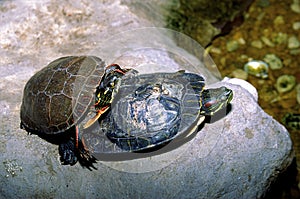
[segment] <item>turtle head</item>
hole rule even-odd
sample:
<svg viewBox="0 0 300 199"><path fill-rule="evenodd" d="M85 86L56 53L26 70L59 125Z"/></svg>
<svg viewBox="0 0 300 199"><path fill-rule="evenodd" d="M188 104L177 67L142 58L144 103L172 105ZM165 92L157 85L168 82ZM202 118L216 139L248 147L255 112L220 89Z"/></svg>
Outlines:
<svg viewBox="0 0 300 199"><path fill-rule="evenodd" d="M121 68L118 64L112 64L108 66L107 66L105 70L105 72L98 87L97 86L96 95L96 104L99 104L100 107L105 104L109 104L111 102L112 94L113 91L118 82L122 77L124 74L130 70L128 69Z"/></svg>
<svg viewBox="0 0 300 199"><path fill-rule="evenodd" d="M217 112L218 111L224 108L229 104L233 97L233 94L232 90L227 88L223 86L223 87L216 88L203 90L201 97L200 104L201 102L201 114L203 115L210 116Z"/></svg>

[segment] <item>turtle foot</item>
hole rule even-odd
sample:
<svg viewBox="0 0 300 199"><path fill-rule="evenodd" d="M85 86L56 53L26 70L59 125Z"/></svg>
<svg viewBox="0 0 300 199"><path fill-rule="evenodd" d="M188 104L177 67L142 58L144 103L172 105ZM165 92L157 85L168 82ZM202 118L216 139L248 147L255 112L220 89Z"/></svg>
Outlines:
<svg viewBox="0 0 300 199"><path fill-rule="evenodd" d="M95 164L97 159L93 156L91 155L89 151L86 147L83 140L81 139L79 139L78 142L78 147L77 151L78 155L77 154L78 160L81 166L88 168L89 170L93 170L91 168L98 170L97 169L94 165Z"/></svg>
<svg viewBox="0 0 300 199"><path fill-rule="evenodd" d="M63 143L59 144L59 148L60 160L63 165L74 165L78 162L77 161L79 162L81 166L88 168L90 170L92 169L90 168L97 169L93 164L96 163L96 158L91 155L88 150L86 150L83 146L82 142L79 139L79 143L78 150L75 145L75 141L72 138L67 141Z"/></svg>
<svg viewBox="0 0 300 199"><path fill-rule="evenodd" d="M80 140L79 144L78 153L78 160L81 166L88 168L89 170L93 170L91 168L95 169L96 170L98 169L92 164L96 163L96 159L97 160L94 156L92 156L88 150L86 150L82 142Z"/></svg>
<svg viewBox="0 0 300 199"><path fill-rule="evenodd" d="M63 165L72 165L76 164L77 160L77 157L75 151L75 146L74 141L70 140L67 140L69 141L59 144L59 148L60 160Z"/></svg>

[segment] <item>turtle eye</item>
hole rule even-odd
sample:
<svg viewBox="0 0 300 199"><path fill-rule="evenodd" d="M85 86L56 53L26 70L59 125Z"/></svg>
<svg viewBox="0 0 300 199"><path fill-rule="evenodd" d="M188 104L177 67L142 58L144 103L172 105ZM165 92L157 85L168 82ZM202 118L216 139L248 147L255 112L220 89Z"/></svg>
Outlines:
<svg viewBox="0 0 300 199"><path fill-rule="evenodd" d="M116 86L115 85L114 82L111 82L110 85L112 87Z"/></svg>
<svg viewBox="0 0 300 199"><path fill-rule="evenodd" d="M208 108L212 106L213 104L213 102L211 101L209 101L205 103L204 106L204 107Z"/></svg>
<svg viewBox="0 0 300 199"><path fill-rule="evenodd" d="M222 95L220 99L222 100L220 101L224 101L228 98L226 96Z"/></svg>

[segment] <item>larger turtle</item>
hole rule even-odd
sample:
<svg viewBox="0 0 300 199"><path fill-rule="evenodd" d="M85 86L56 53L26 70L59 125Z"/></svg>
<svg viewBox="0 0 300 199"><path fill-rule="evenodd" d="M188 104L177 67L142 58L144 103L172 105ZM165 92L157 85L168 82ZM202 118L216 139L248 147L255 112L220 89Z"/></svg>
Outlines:
<svg viewBox="0 0 300 199"><path fill-rule="evenodd" d="M80 163L86 166L91 166L95 159L87 150L81 140L79 134L78 125L84 118L89 111L93 103L96 88L103 91L98 93L103 100L98 99L99 103L95 105L97 112L96 119L109 108L110 101L105 99L111 99L105 95L111 95L111 92L105 92L112 90L118 78L124 75L127 69L121 69L118 65L113 65L106 67L104 63L100 58L93 56L69 56L57 59L31 77L24 88L22 105L21 106L21 128L31 133L36 134L49 141L59 144L59 151L62 163L73 165L79 158ZM114 76L104 83L102 83L103 78ZM93 119L88 123L93 123Z"/></svg>
<svg viewBox="0 0 300 199"><path fill-rule="evenodd" d="M195 131L199 125L204 121L205 116L210 116L227 107L233 96L233 92L228 88L222 87L211 89L204 89L205 83L204 78L200 75L192 73L187 73L183 71L172 73L136 74L129 73L123 76L121 80L114 90L111 112L100 122L98 127L84 134L84 139L91 150L95 153L119 153L123 151L135 152L149 150L164 145L180 135L185 138ZM109 142L114 143L117 147L112 147ZM102 132L107 138L101 136Z"/></svg>

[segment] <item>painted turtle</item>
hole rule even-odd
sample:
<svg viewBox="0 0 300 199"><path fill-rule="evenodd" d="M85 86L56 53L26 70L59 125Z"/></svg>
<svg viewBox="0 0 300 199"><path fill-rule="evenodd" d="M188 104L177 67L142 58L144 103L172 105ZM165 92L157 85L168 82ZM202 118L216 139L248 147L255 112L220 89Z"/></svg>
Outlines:
<svg viewBox="0 0 300 199"><path fill-rule="evenodd" d="M128 73L122 77L115 89L111 106L111 110L104 119L99 121L99 127L83 134L85 141L93 153L118 153L124 151L134 152L143 151L158 147L172 140L180 135L184 138L186 138L195 131L198 126L203 122L206 116L211 116L228 105L232 99L234 93L230 89L223 87L208 89L204 89L205 81L201 75L189 73L182 71L174 73L135 74ZM108 140L113 143L118 147L111 146ZM106 138L100 134L106 134Z"/></svg>
<svg viewBox="0 0 300 199"><path fill-rule="evenodd" d="M124 74L130 70L135 71L134 69L130 69L122 68L117 64L112 64L107 67L99 85L96 89L95 96L95 104L94 104L96 111L96 115L90 119L84 124L83 128L85 129L89 127L95 122L108 110L109 110L112 100L112 96L114 88L118 81Z"/></svg>
<svg viewBox="0 0 300 199"><path fill-rule="evenodd" d="M31 77L24 89L20 115L21 117L21 128L30 133L36 134L50 142L58 144L62 164L67 164L74 165L78 160L84 166L91 166L95 159L85 147L79 136L78 124L82 121L92 106L96 87L104 91L99 93L102 97L98 99L99 103L95 105L97 111L96 118L104 111L108 109L110 101L100 99L105 99L107 94L106 90L112 90L116 82L104 81L105 84L101 83L104 77L111 76L115 77L110 81L117 81L126 71L115 65L109 66L105 68L105 64L100 58L93 56L70 56L57 59ZM95 119L95 118L88 122L92 124Z"/></svg>

